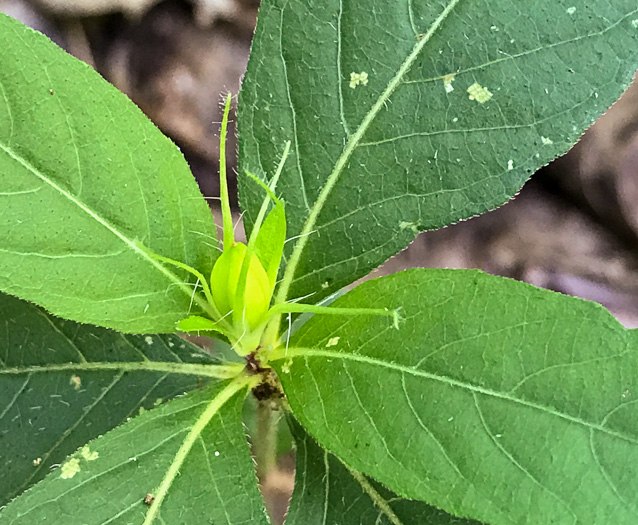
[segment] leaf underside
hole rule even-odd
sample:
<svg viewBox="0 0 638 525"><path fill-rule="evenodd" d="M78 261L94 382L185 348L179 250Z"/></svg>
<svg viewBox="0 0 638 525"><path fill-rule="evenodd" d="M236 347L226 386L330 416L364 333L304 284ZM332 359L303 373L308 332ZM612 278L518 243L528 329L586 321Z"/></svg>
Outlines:
<svg viewBox="0 0 638 525"><path fill-rule="evenodd" d="M274 362L293 412L320 444L343 459L352 468L373 477L404 497L423 500L451 513L495 524L540 523L634 524L638 518L638 417L635 399L638 389L638 353L636 331L626 330L601 306L475 271L413 270L366 283L334 302L339 307L402 306L403 320L398 331L366 316L311 318L292 339L285 358Z"/></svg>
<svg viewBox="0 0 638 525"><path fill-rule="evenodd" d="M287 140L292 140L291 153L278 184L278 192L285 198L289 237L302 234L299 264L289 270L292 279L288 299L312 294L316 301L364 275L409 244L420 231L437 228L491 209L509 200L535 170L569 149L584 130L628 87L638 64L638 31L635 24L638 14L635 1L589 2L582 0L538 0L532 7L508 0L497 0L485 5L463 0L420 2L360 2L292 0L263 1L239 105L240 169L272 174ZM263 197L250 181L239 178L240 195L249 232ZM352 74L368 73L367 83L350 87ZM290 256L294 243L288 243L286 256Z"/></svg>
<svg viewBox="0 0 638 525"><path fill-rule="evenodd" d="M476 521L453 517L440 510L421 502L407 500L397 496L378 484L350 472L339 460L316 444L316 443L291 416L289 423L296 445L295 488L286 521L286 525L323 525L335 523L346 525L479 525ZM358 479L363 479L363 485Z"/></svg>
<svg viewBox="0 0 638 525"><path fill-rule="evenodd" d="M241 420L241 407L245 392L236 393L219 408L183 458L155 517L148 517L153 509L143 500L159 496L161 487L179 455L179 450L194 423L217 397L224 396L229 386L229 382L222 382L170 402L155 410L147 412L90 443L85 455L80 451L21 497L8 505L0 514L2 524L67 523L164 523L168 524L189 523L267 524ZM77 460L77 471L70 478L63 475L70 470L67 462Z"/></svg>
<svg viewBox="0 0 638 525"><path fill-rule="evenodd" d="M208 275L216 256L213 218L180 151L121 93L103 80L94 70L59 49L48 38L0 14L0 185L0 290L37 303L60 316L128 332L147 333L174 332L176 323L187 315L191 307L194 279L187 272L163 265L149 256L140 244L161 255L184 262Z"/></svg>
<svg viewBox="0 0 638 525"><path fill-rule="evenodd" d="M209 377L196 375L206 364L214 367L215 361L199 348L173 335L161 336L133 336L87 325L80 325L51 316L37 306L0 293L0 464L3 474L0 478L0 505L4 504L46 475L51 467L84 444L140 413L176 396L205 384Z"/></svg>

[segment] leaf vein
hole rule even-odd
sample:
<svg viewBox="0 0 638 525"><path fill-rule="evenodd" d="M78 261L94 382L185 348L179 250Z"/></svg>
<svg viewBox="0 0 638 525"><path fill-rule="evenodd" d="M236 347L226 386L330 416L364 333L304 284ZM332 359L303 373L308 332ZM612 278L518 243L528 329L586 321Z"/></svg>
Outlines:
<svg viewBox="0 0 638 525"><path fill-rule="evenodd" d="M481 423L486 433L498 451L505 456L510 463L511 463L542 490L553 496L558 502L562 504L572 517L574 524L578 523L578 519L567 503L557 494L545 486L513 457L498 440L488 426L478 402L476 393L472 393L475 407ZM530 500L529 506L533 508L533 506ZM529 496L531 500L532 494L530 492Z"/></svg>
<svg viewBox="0 0 638 525"><path fill-rule="evenodd" d="M32 374L28 374L23 384L20 388L18 388L16 392L5 408L0 415L0 420L3 419L8 412L15 403L24 390L28 384Z"/></svg>
<svg viewBox="0 0 638 525"><path fill-rule="evenodd" d="M27 170L39 179L72 203L109 231L124 243L131 251L135 253L175 284L190 298L193 291L180 280L174 273L154 259L143 249L139 246L137 242L129 238L112 225L104 218L68 191L41 172L34 166L16 153L2 142L0 142L0 149L21 165ZM203 302L202 298L196 297L198 303Z"/></svg>
<svg viewBox="0 0 638 525"><path fill-rule="evenodd" d="M296 112L292 99L290 88L290 84L288 80L288 66L284 54L283 38L284 18L284 14L289 2L286 3L281 10L281 21L279 27L279 37L280 55L283 67L284 81L286 88L286 94L291 111L292 125L294 138L295 158L297 166L297 170L299 175L300 186L306 210L310 210L305 183L305 181L301 167L298 143L297 121Z"/></svg>

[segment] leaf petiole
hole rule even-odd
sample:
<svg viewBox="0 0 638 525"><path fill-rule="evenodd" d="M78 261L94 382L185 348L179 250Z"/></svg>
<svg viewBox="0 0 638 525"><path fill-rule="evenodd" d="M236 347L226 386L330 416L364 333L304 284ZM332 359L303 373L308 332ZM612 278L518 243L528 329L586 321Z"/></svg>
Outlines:
<svg viewBox="0 0 638 525"><path fill-rule="evenodd" d="M223 321L223 317L215 305L212 295L210 287L207 280L201 272L184 263L155 253L147 247L141 244L138 245L151 257L155 259L180 268L190 273L199 279L202 288L207 301L202 304L200 304L213 319L218 319L218 322L227 325L227 323ZM227 330L229 326L224 326L223 329ZM226 332L222 332L226 336Z"/></svg>

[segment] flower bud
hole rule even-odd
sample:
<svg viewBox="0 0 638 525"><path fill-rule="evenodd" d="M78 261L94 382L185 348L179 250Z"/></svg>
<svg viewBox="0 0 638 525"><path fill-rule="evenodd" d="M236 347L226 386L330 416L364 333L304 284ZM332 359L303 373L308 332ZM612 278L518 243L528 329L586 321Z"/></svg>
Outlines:
<svg viewBox="0 0 638 525"><path fill-rule="evenodd" d="M211 292L216 306L222 315L227 315L231 310L235 319L244 314L247 328L254 331L264 320L269 307L272 292L268 276L257 256L252 255L249 266L246 279L246 289L243 304L239 304L238 284L242 267L247 251L246 245L242 243L237 243L219 257L213 268L211 276Z"/></svg>

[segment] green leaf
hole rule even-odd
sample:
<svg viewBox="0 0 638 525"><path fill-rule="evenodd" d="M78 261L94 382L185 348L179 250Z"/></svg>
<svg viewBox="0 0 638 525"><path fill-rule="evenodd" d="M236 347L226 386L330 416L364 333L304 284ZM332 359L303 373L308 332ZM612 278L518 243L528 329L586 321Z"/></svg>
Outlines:
<svg viewBox="0 0 638 525"><path fill-rule="evenodd" d="M51 467L86 442L99 436L137 414L204 384L212 377L228 376L230 370L240 371L242 366L215 366L216 361L197 347L175 336L130 336L101 328L78 324L53 317L34 305L0 293L0 463L3 474L0 478L0 506L45 476Z"/></svg>
<svg viewBox="0 0 638 525"><path fill-rule="evenodd" d="M321 444L344 460L351 468L371 476L404 497L423 500L451 513L495 524L544 523L635 524L638 518L638 339L635 331L626 330L601 306L475 271L414 270L363 284L334 303L335 307L402 307L403 320L398 331L387 321L361 316L315 316L302 326L274 364L294 414Z"/></svg>
<svg viewBox="0 0 638 525"><path fill-rule="evenodd" d="M0 290L40 304L59 316L130 332L147 333L174 332L176 323L188 315L191 302L196 314L201 308L199 296L192 299L194 278L186 272L164 264L149 255L148 250L186 263L209 275L216 255L213 219L179 150L121 93L104 81L94 70L63 52L44 36L1 14L0 17L0 186Z"/></svg>
<svg viewBox="0 0 638 525"><path fill-rule="evenodd" d="M285 196L289 236L302 235L287 251L288 265L278 299L312 295L316 301L365 274L409 244L419 231L440 227L496 207L511 198L536 169L568 150L587 126L617 99L634 75L638 62L638 11L635 0L589 2L582 0L539 0L531 7L509 0L494 0L485 5L465 0L386 2L359 2L292 0L262 1L258 26L239 103L240 171L272 173L286 140L292 140L291 152L277 188ZM249 182L238 179L249 231L263 197ZM368 73L367 82L350 88L351 74Z"/></svg>
<svg viewBox="0 0 638 525"><path fill-rule="evenodd" d="M66 523L100 524L105 523L137 524L164 523L168 524L193 523L267 524L241 420L241 410L247 379L239 378L230 382L220 383L171 402L155 410L145 413L83 447L32 489L8 505L0 514L3 524Z"/></svg>
<svg viewBox="0 0 638 525"><path fill-rule="evenodd" d="M335 457L319 446L291 416L288 421L296 443L295 487L286 521L287 525L341 524L376 525L478 525L478 522L457 518L424 503L400 498L380 485L347 468Z"/></svg>

